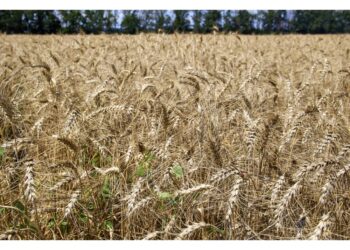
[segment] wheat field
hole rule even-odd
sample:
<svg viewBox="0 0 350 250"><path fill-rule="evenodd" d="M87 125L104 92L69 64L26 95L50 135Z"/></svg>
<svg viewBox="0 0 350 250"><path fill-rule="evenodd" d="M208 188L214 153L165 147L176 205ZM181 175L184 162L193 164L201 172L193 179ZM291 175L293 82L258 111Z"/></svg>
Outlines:
<svg viewBox="0 0 350 250"><path fill-rule="evenodd" d="M140 35L96 36L77 35L71 36L0 36L0 239L24 240L31 239L196 240L225 240L334 239L343 240L350 239L350 154L350 86L349 35L310 36L306 35L270 36L244 36L236 34L196 35L138 34Z"/></svg>

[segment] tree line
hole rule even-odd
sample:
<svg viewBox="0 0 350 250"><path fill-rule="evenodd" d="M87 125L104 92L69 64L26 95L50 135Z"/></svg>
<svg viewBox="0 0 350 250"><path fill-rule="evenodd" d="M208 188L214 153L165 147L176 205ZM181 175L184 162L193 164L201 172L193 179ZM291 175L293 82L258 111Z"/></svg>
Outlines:
<svg viewBox="0 0 350 250"><path fill-rule="evenodd" d="M116 33L135 34L141 32L163 32L167 33L180 32L209 33L214 31L227 32L237 32L243 34L275 34L298 33L322 34L329 33L346 33L350 32L350 11L344 10L271 10L263 11L229 10L222 11L216 10L195 10L191 11L185 10L175 10L171 11L161 10L123 10L123 11L103 10L0 10L0 32L10 34L49 34L60 33L64 34L85 33L89 34L112 33Z"/></svg>

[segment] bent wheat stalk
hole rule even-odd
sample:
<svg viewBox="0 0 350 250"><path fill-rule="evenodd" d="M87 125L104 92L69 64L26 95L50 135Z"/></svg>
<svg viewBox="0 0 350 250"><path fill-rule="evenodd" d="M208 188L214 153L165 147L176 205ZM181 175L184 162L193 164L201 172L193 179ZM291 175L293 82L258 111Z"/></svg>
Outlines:
<svg viewBox="0 0 350 250"><path fill-rule="evenodd" d="M331 224L329 220L330 213L326 213L328 214L324 214L316 227L311 235L310 234L309 240L317 240L321 239L324 234L326 230L329 226Z"/></svg>
<svg viewBox="0 0 350 250"><path fill-rule="evenodd" d="M199 229L210 225L203 222L198 222L200 223L195 223L191 225L190 225L182 230L180 234L174 239L177 240L182 240L187 236L193 232Z"/></svg>
<svg viewBox="0 0 350 250"><path fill-rule="evenodd" d="M233 187L231 191L228 203L228 206L225 218L227 221L231 217L234 206L237 206L238 208L239 192L240 188L243 182L243 179L240 177L238 177L235 182Z"/></svg>

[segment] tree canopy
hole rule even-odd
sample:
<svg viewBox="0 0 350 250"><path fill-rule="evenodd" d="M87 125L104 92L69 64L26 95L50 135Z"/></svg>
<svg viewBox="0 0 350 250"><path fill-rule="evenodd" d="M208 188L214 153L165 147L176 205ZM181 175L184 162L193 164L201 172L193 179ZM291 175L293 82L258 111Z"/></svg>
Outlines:
<svg viewBox="0 0 350 250"><path fill-rule="evenodd" d="M225 32L238 32L244 34L270 34L293 33L325 34L328 33L346 33L350 32L350 11L344 10L268 10L264 11L230 10L176 10L172 11L160 10L128 10L126 11L98 10L0 10L0 32L11 34L21 33L40 34L67 33L69 34L83 32L88 34L111 33L118 33L135 34L139 32L156 32L160 31L169 33L178 32L211 33L213 29Z"/></svg>

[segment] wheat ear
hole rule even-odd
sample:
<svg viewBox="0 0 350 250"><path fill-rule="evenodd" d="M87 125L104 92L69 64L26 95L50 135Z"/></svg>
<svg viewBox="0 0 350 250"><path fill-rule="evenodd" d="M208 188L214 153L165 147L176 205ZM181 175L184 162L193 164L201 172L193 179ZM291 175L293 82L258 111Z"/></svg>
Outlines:
<svg viewBox="0 0 350 250"><path fill-rule="evenodd" d="M243 182L243 179L240 177L238 177L235 181L234 185L231 191L229 199L228 204L227 212L225 218L227 221L231 217L234 206L238 206L239 196L239 194L240 188Z"/></svg>
<svg viewBox="0 0 350 250"><path fill-rule="evenodd" d="M71 214L72 211L76 203L81 192L80 190L77 190L72 193L74 194L72 194L69 202L65 209L64 217L66 218L69 214Z"/></svg>
<svg viewBox="0 0 350 250"><path fill-rule="evenodd" d="M186 236L199 229L205 227L209 225L204 222L198 222L200 223L195 223L191 225L190 225L182 230L180 234L178 234L178 236L174 239L177 240L183 240Z"/></svg>
<svg viewBox="0 0 350 250"><path fill-rule="evenodd" d="M338 171L335 176L334 176L327 181L322 188L321 193L321 195L319 199L319 202L322 204L326 203L327 199L327 198L332 192L339 179L344 175L350 170L350 164L348 164Z"/></svg>
<svg viewBox="0 0 350 250"><path fill-rule="evenodd" d="M324 234L325 230L328 228L331 223L330 224L329 217L330 213L326 213L328 214L324 214L316 227L311 235L310 234L309 240L317 240L321 239Z"/></svg>
<svg viewBox="0 0 350 250"><path fill-rule="evenodd" d="M188 189L185 189L179 190L175 192L175 196L184 195L192 193L203 190L208 189L210 189L214 186L206 184L201 184L199 185L198 185Z"/></svg>
<svg viewBox="0 0 350 250"><path fill-rule="evenodd" d="M30 161L25 163L26 168L25 179L25 184L26 186L25 193L24 193L28 200L29 201L33 203L35 203L34 202L36 198L36 193L34 181L34 172L33 168L34 166L34 162L32 161Z"/></svg>

